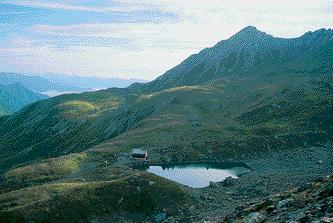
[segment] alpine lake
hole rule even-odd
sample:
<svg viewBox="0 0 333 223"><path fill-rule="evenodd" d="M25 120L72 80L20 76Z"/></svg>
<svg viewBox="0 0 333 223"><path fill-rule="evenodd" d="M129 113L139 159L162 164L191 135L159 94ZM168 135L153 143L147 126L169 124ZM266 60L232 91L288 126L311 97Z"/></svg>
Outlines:
<svg viewBox="0 0 333 223"><path fill-rule="evenodd" d="M190 163L188 164L180 164L163 166L153 165L149 166L146 170L148 172L156 175L176 182L187 186L193 188L203 188L209 186L211 182L219 182L223 181L229 177L236 179L245 174L251 171L245 164L237 164L215 163Z"/></svg>

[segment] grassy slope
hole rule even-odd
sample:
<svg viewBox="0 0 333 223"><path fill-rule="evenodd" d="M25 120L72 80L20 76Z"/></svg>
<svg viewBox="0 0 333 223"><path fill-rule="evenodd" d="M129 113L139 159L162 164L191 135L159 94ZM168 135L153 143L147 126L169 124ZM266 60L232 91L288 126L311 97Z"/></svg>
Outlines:
<svg viewBox="0 0 333 223"><path fill-rule="evenodd" d="M81 163L87 158L87 154L81 153L83 154L71 154L67 156L46 160L32 165L28 165L14 169L9 171L4 174L4 178L6 179L6 183L10 184L12 183L20 185L23 184L29 184L30 182L34 183L50 181L59 179L69 174L78 169Z"/></svg>
<svg viewBox="0 0 333 223"><path fill-rule="evenodd" d="M129 216L132 214L136 217L133 221L139 222L143 219L152 217L153 212L167 210L168 214L175 214L180 204L186 205L191 203L191 197L171 183L157 178L151 175L141 175L136 178L121 179L114 181L104 181L81 183L63 183L45 184L41 186L36 186L0 195L2 202L0 208L1 210L0 215L5 219L33 219L38 221L47 220L53 222L75 222L96 216L100 218L105 217L111 218L124 212ZM156 180L154 185L148 184L151 180Z"/></svg>
<svg viewBox="0 0 333 223"><path fill-rule="evenodd" d="M280 74L249 79L233 78L216 80L201 86L178 87L165 90L155 93L139 95L132 94L126 90L111 90L80 95L64 96L33 105L10 117L0 126L0 130L7 129L13 129L1 136L0 147L2 152L0 157L4 167L20 162L36 160L50 156L57 156L73 152L80 152L99 144L106 142L98 147L130 149L135 146L144 146L156 154L157 160L162 153L162 158L177 160L181 159L192 160L244 155L248 153L261 153L270 148L289 148L306 144L314 144L328 140L332 130L328 124L332 119L331 113L332 109L331 75L296 75L292 76Z"/></svg>
<svg viewBox="0 0 333 223"><path fill-rule="evenodd" d="M145 220L151 221L154 215L163 212L169 215L176 215L182 208L186 209L194 204L194 198L183 188L172 182L144 172L122 167L115 167L111 164L115 160L109 160L111 165L105 165L103 157L99 154L89 153L74 154L54 159L50 159L34 164L8 171L3 177L3 184L5 188L0 193L0 219L4 221L23 221L34 220L39 222L45 220L52 222L74 222L96 219L101 220L105 219L119 221L123 218L128 222L141 222Z"/></svg>
<svg viewBox="0 0 333 223"><path fill-rule="evenodd" d="M1 152L0 159L3 167L33 159L45 158L49 156L53 157L78 151L82 151L114 135L119 134L127 129L121 129L117 124L117 119L126 106L130 105L136 96L127 94L126 90L116 89L78 95L74 94L56 97L39 103L32 104L19 112L3 120L0 129L2 133L0 136L1 140L0 144ZM138 117L131 117L134 123L135 122ZM130 109L128 116L132 115Z"/></svg>
<svg viewBox="0 0 333 223"><path fill-rule="evenodd" d="M332 120L332 114L333 96L329 89L330 76L301 76L289 77L281 75L249 80L217 81L201 86L174 88L155 94L143 96L137 106L152 106L157 108L150 116L135 125L125 133L97 147L98 149L121 148L129 149L135 146L142 146L148 148L151 153L151 158L179 161L183 160L218 159L233 158L243 156L247 154L255 154L265 153L271 150L291 148L308 144L325 143L332 136L332 129L329 124Z"/></svg>

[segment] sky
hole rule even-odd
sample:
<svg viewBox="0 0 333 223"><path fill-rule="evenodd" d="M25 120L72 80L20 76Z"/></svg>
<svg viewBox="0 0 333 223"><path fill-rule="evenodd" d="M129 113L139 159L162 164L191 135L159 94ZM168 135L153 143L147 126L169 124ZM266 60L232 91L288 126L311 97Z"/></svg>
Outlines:
<svg viewBox="0 0 333 223"><path fill-rule="evenodd" d="M289 38L300 36L308 31L314 31L321 28L333 28L333 0L250 0L100 0L51 0L0 0L0 71L42 75L46 73L104 77L133 78L152 80L178 64L192 54L228 38L245 27L250 25L255 26L260 30L275 36Z"/></svg>

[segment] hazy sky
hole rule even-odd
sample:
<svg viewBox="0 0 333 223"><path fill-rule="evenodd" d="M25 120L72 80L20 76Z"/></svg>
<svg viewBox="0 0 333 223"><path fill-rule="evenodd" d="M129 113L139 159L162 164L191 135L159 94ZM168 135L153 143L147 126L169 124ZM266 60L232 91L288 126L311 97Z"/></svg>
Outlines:
<svg viewBox="0 0 333 223"><path fill-rule="evenodd" d="M34 0L28 1L0 0L0 71L6 71L35 74L50 73L76 74L88 76L101 76L130 78L153 79L179 63L191 54L227 38L246 26L251 25L255 26L259 29L275 36L286 37L294 37L302 35L306 31L333 27L333 0L327 0L265 0L142 0L96 0L92 1L80 0Z"/></svg>

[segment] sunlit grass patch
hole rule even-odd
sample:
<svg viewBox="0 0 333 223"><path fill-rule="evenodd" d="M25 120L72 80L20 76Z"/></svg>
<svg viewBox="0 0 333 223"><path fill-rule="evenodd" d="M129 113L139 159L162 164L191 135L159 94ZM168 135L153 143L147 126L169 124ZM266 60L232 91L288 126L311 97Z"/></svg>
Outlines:
<svg viewBox="0 0 333 223"><path fill-rule="evenodd" d="M12 183L18 183L36 181L40 181L53 180L58 179L77 170L82 162L87 159L88 156L84 153L79 154L72 154L67 156L51 159L45 160L41 162L33 164L28 165L11 170L5 173L4 176L6 181Z"/></svg>

